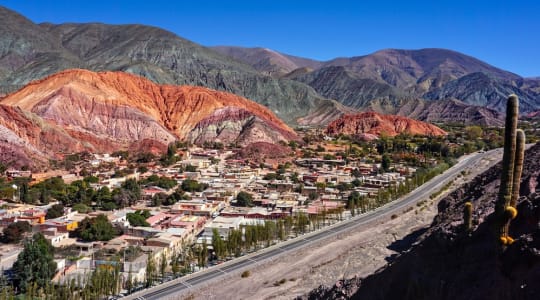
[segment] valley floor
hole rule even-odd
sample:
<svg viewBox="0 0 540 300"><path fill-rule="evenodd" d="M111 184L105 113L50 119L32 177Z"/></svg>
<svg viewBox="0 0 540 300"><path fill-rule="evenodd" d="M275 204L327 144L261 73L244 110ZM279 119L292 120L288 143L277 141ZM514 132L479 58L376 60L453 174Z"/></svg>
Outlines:
<svg viewBox="0 0 540 300"><path fill-rule="evenodd" d="M369 230L353 232L323 241L309 250L299 250L275 260L262 264L255 268L250 269L251 275L246 278L241 278L240 273L233 273L224 279L212 282L206 285L194 287L190 290L168 299L290 299L304 294L321 285L332 285L342 278L350 278L355 276L364 277L372 273L387 264L387 260L398 252L389 249L389 245L402 245L407 243L395 242L401 240L408 235L429 225L437 212L437 200L463 183L471 179L478 174L486 170L500 160L503 151L495 151L492 155L485 158L475 165L469 166L468 174L455 180L451 187L434 200L429 200L424 204L412 208L393 219L389 219L370 226Z"/></svg>

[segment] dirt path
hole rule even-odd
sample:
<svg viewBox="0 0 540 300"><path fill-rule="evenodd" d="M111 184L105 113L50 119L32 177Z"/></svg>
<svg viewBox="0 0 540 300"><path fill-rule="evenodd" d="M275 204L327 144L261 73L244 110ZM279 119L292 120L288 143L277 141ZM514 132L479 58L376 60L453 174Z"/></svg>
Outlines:
<svg viewBox="0 0 540 300"><path fill-rule="evenodd" d="M226 278L206 285L168 299L218 299L222 300L231 299L290 299L306 293L320 285L332 285L338 280L355 276L365 277L388 263L386 259L398 253L389 249L389 245L405 237L410 233L428 226L437 212L437 200L464 182L469 180L495 163L503 153L498 152L491 156L481 161L476 165L470 166L470 173L455 180L450 189L440 195L438 199L426 201L423 205L415 206L407 212L403 212L397 218L384 220L370 229L359 232L353 232L323 241L308 250L298 250L273 261L265 263L250 269L251 275L246 278L240 278L240 272L233 273Z"/></svg>

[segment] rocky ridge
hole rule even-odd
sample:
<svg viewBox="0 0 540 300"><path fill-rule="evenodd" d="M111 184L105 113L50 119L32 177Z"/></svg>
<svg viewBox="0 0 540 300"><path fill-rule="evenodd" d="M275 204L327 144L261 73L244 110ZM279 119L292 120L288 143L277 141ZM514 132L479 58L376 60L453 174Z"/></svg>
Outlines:
<svg viewBox="0 0 540 300"><path fill-rule="evenodd" d="M418 120L431 123L435 122L444 123L473 124L487 126L504 126L503 114L496 110L480 106L474 106L455 99L451 99L434 101L429 101L416 99L406 101L401 104L398 109L392 112L394 114L407 117ZM378 111L373 105L373 110Z"/></svg>
<svg viewBox="0 0 540 300"><path fill-rule="evenodd" d="M222 108L217 109L211 114L197 123L193 129L188 134L187 139L196 144L203 144L206 142L229 142L233 141L240 145L247 145L258 142L274 143L277 141L297 140L298 138L295 133L278 126L274 123L268 122L251 112L237 107L231 107L227 106Z"/></svg>
<svg viewBox="0 0 540 300"><path fill-rule="evenodd" d="M423 122L414 120L404 117L393 115L384 115L373 112L365 112L354 115L345 115L331 122L326 129L326 133L330 135L346 134L351 135L373 134L378 135L384 134L390 136L394 136L403 133L413 135L430 135L437 136L446 134L445 131L433 125Z"/></svg>
<svg viewBox="0 0 540 300"><path fill-rule="evenodd" d="M273 76L282 76L300 68L310 68L312 69L320 67L323 63L318 61L294 56L288 55L266 48L262 48L258 47L254 48L248 48L228 46L216 46L210 48L222 54L233 58L239 61L246 62L261 73Z"/></svg>

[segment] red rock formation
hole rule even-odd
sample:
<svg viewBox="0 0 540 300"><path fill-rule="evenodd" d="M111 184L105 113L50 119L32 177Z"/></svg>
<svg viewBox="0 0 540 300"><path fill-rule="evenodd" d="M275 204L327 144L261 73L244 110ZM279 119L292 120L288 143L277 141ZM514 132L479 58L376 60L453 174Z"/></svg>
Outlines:
<svg viewBox="0 0 540 300"><path fill-rule="evenodd" d="M0 105L0 162L15 167L20 167L27 166L39 168L44 167L48 161L48 157L54 156L54 153L61 152L66 149L81 151L85 148L79 141L72 138L61 128L53 124L49 124L37 116L33 114L23 111L19 108Z"/></svg>
<svg viewBox="0 0 540 300"><path fill-rule="evenodd" d="M0 157L0 161L9 161L20 160L26 163L37 157L44 159L60 152L68 153L86 150L98 152L110 152L121 149L126 149L156 152L165 149L167 144L178 138L186 138L189 133L196 131L206 133L199 140L216 137L209 133L215 128L237 123L239 130L228 130L229 135L220 136L223 142L249 143L260 140L272 142L297 138L296 134L267 108L249 100L227 93L200 87L159 85L141 77L121 72L103 72L99 73L83 70L68 70L31 83L15 93L8 95L1 100L0 141L1 146L14 154L4 158Z"/></svg>
<svg viewBox="0 0 540 300"><path fill-rule="evenodd" d="M297 139L297 136L289 131L285 130L276 124L267 120L263 119L251 112L241 108L229 106L215 110L212 114L201 120L189 134L187 139L197 144L201 144L214 141L227 143L234 142L241 145L246 145L257 142L262 142L275 143L282 140L285 141Z"/></svg>
<svg viewBox="0 0 540 300"><path fill-rule="evenodd" d="M345 115L334 121L329 124L326 130L327 134L332 135L336 135L341 133L350 135L365 134L365 133L379 135L383 133L389 136L393 136L403 133L415 135L432 135L437 136L446 134L445 131L433 125L404 117L392 115L384 115L373 112L365 112L354 115Z"/></svg>
<svg viewBox="0 0 540 300"><path fill-rule="evenodd" d="M73 125L94 131L106 132L112 129L109 123L113 119L138 115L134 118L138 120L145 117L153 119L157 124L153 124L152 132L164 140L174 138L158 132L158 124L182 138L200 121L218 109L227 106L236 106L251 112L255 115L276 125L286 131L293 132L290 128L265 107L252 101L229 93L212 90L203 87L185 86L159 85L141 77L121 72L101 72L97 73L85 70L68 70L31 83L22 89L5 97L1 102L6 105L18 106L25 110L34 112L44 118L56 120L59 124ZM149 135L143 129L132 126L131 130L114 132L113 137L127 137L131 139L139 135ZM136 125L130 120L118 125ZM150 123L150 119L144 121Z"/></svg>

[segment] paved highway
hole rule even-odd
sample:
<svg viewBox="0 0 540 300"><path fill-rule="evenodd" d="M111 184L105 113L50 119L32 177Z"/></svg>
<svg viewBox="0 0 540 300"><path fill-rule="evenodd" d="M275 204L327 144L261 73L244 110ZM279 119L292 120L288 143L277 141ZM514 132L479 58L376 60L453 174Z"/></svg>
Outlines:
<svg viewBox="0 0 540 300"><path fill-rule="evenodd" d="M421 200L428 199L431 194L437 191L462 171L474 165L496 149L485 153L475 153L462 158L457 164L442 174L434 178L403 197L375 210L332 225L324 228L275 245L245 256L237 258L219 265L180 278L133 294L123 299L145 299L152 300L165 298L204 283L208 283L213 280L239 270L247 268L271 259L275 259L289 251L296 250L327 238L382 220L395 213L401 213L403 209L412 205Z"/></svg>

